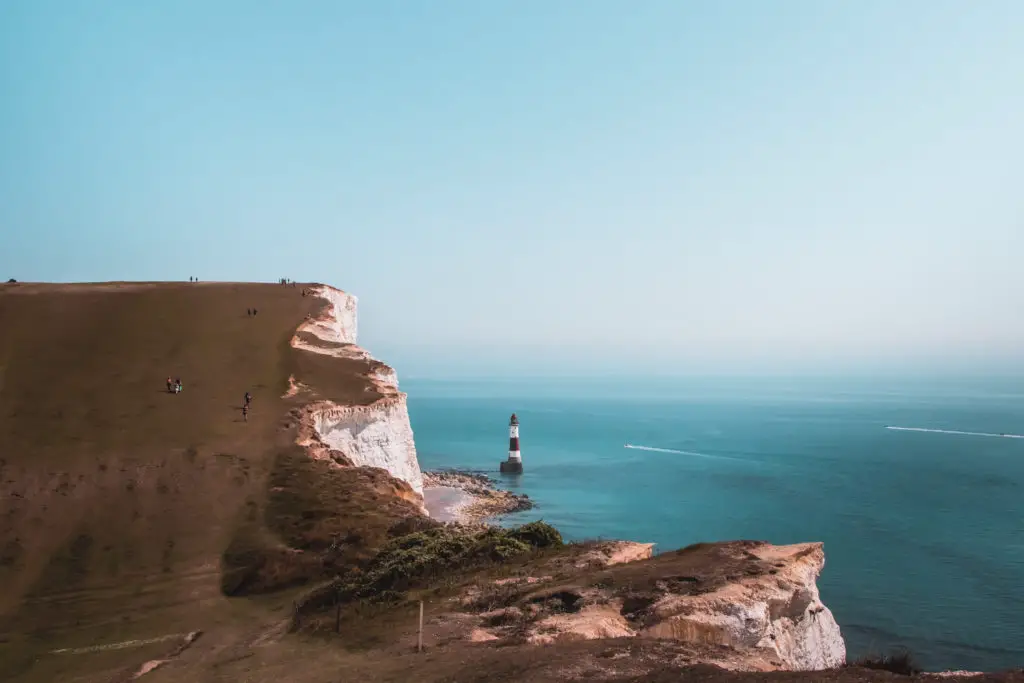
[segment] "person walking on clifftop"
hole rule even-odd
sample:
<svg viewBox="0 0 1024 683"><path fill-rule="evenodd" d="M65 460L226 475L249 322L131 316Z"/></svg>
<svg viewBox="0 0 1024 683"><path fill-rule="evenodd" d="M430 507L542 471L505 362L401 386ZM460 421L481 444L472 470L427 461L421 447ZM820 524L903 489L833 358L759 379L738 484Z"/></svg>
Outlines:
<svg viewBox="0 0 1024 683"><path fill-rule="evenodd" d="M247 422L247 417L249 409L249 407L248 403L247 403L243 405L242 409L243 421Z"/></svg>

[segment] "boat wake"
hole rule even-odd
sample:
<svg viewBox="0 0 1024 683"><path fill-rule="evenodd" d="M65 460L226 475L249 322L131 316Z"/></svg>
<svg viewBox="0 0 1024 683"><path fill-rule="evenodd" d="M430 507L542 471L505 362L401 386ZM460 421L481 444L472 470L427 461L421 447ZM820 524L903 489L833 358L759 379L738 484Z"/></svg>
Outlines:
<svg viewBox="0 0 1024 683"><path fill-rule="evenodd" d="M987 437L1024 439L1024 435L1000 433L988 433L952 430L912 427L886 426L886 429L898 431L908 431L959 435Z"/></svg>
<svg viewBox="0 0 1024 683"><path fill-rule="evenodd" d="M714 455L682 450L632 444L626 443L624 448L644 451L677 454L703 458L721 460L734 460L743 462L747 462L746 460L724 456Z"/></svg>

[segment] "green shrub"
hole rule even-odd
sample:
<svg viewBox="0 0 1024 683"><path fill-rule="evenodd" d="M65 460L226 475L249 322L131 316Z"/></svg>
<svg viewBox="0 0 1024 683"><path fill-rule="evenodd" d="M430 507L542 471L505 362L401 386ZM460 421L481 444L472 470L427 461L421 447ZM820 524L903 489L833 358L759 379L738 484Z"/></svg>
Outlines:
<svg viewBox="0 0 1024 683"><path fill-rule="evenodd" d="M372 598L386 592L400 592L458 572L468 570L491 563L501 562L537 549L562 545L562 538L558 531L543 522L536 522L512 529L490 528L480 533L469 533L448 527L436 527L413 532L394 539L385 545L362 573L351 573L340 586L338 593L343 600Z"/></svg>
<svg viewBox="0 0 1024 683"><path fill-rule="evenodd" d="M507 531L508 535L535 548L559 547L565 544L559 530L542 521L535 521Z"/></svg>

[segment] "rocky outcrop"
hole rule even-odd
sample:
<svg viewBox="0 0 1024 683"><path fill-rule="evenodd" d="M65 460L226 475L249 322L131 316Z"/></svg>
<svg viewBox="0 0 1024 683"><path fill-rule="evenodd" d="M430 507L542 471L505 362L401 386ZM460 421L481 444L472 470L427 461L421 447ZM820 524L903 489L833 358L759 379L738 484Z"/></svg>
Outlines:
<svg viewBox="0 0 1024 683"><path fill-rule="evenodd" d="M602 544L582 554L574 563L575 570L598 569L570 583L554 583L548 575L538 587L525 582L501 582L492 589L507 607L482 614L476 628L498 638L521 639L530 644L543 645L567 641L617 637L667 639L716 651L713 664L738 670L822 670L842 665L845 661L845 644L831 612L821 603L815 581L825 563L821 543L776 546L759 542L734 542L693 547L645 560L651 549L648 544ZM490 604L496 601L483 596L472 596L470 604ZM616 564L631 557L641 560Z"/></svg>
<svg viewBox="0 0 1024 683"><path fill-rule="evenodd" d="M307 405L301 413L299 441L315 457L329 458L338 464L362 467L378 467L386 470L394 477L408 483L422 503L423 483L406 403L406 395L398 391L397 375L392 368L372 358L368 352L356 345L356 298L332 287L318 286L309 291L328 302L325 310L317 317L311 317L300 326L290 343L294 348L329 356L367 361L370 369L366 378L382 398L368 405L339 405L330 401L320 401ZM295 385L294 393L298 393L299 385Z"/></svg>
<svg viewBox="0 0 1024 683"><path fill-rule="evenodd" d="M821 542L786 546L761 545L748 550L757 558L772 565L775 573L741 578L703 595L666 595L649 609L656 622L640 631L641 635L761 650L780 661L783 668L794 670L820 670L845 664L846 649L839 627L830 611L820 600L816 580L824 565L825 558Z"/></svg>
<svg viewBox="0 0 1024 683"><path fill-rule="evenodd" d="M608 541L599 544L576 561L576 567L580 569L609 566L648 559L652 557L655 544L651 543L641 543L629 541Z"/></svg>

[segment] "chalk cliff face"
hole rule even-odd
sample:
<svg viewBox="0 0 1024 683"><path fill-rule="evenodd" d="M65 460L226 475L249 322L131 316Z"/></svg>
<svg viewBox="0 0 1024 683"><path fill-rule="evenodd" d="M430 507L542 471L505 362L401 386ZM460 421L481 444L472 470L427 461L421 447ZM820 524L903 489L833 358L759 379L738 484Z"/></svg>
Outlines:
<svg viewBox="0 0 1024 683"><path fill-rule="evenodd" d="M357 297L332 287L321 286L311 289L313 294L330 302L330 308L325 315L320 318L308 322L301 327L299 331L309 332L326 342L341 344L357 344Z"/></svg>
<svg viewBox="0 0 1024 683"><path fill-rule="evenodd" d="M830 611L820 600L816 580L824 565L825 558L821 542L785 546L763 545L749 550L753 555L774 567L776 573L737 580L709 593L701 595L665 595L651 610L657 622L643 631L643 635L672 638L760 651L773 655L788 670L818 670L839 666L845 662L846 651L839 627Z"/></svg>
<svg viewBox="0 0 1024 683"><path fill-rule="evenodd" d="M339 451L347 456L355 466L376 467L386 469L391 475L408 483L416 493L423 495L422 474L418 463L413 436L406 405L406 396L402 394L392 399L382 399L368 406L339 406L331 404L320 404L312 414L314 429L322 441L331 449Z"/></svg>
<svg viewBox="0 0 1024 683"><path fill-rule="evenodd" d="M312 289L313 294L326 300L330 305L321 317L303 322L292 340L292 346L306 351L331 356L369 361L372 366L367 378L384 397L366 406L343 406L325 400L307 406L306 421L314 433L300 433L299 443L315 451L314 455L327 453L338 462L347 461L350 465L383 468L393 476L406 482L418 496L422 496L423 484L406 403L406 395L398 391L397 375L392 368L373 359L368 352L356 345L356 298L331 287L322 286ZM308 340L310 335L320 342Z"/></svg>

